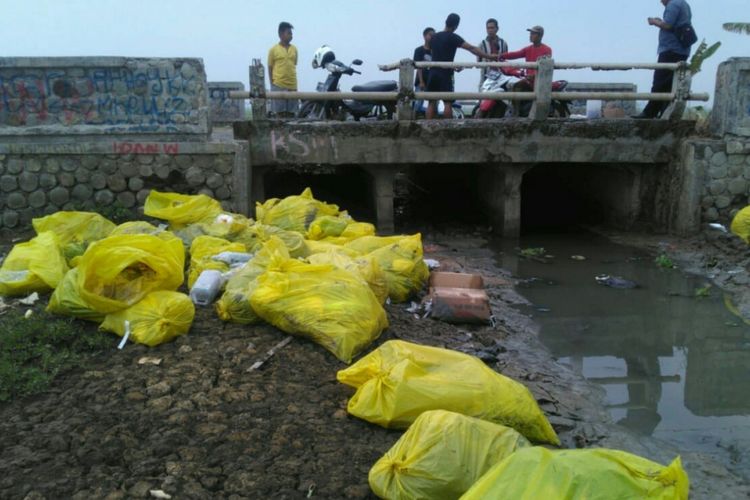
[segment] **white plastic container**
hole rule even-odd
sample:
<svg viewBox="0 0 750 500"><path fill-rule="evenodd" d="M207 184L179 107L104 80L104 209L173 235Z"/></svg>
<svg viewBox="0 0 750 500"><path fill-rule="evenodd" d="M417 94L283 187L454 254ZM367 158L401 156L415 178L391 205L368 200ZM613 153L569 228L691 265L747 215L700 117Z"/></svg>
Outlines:
<svg viewBox="0 0 750 500"><path fill-rule="evenodd" d="M204 270L198 277L190 291L190 297L193 303L200 306L206 306L212 303L221 290L223 283L222 273L216 270Z"/></svg>
<svg viewBox="0 0 750 500"><path fill-rule="evenodd" d="M224 251L212 257L212 260L220 261L232 267L243 264L249 261L253 256L253 254L240 252Z"/></svg>
<svg viewBox="0 0 750 500"><path fill-rule="evenodd" d="M597 119L602 117L602 100L587 100L586 107L586 115L587 119Z"/></svg>

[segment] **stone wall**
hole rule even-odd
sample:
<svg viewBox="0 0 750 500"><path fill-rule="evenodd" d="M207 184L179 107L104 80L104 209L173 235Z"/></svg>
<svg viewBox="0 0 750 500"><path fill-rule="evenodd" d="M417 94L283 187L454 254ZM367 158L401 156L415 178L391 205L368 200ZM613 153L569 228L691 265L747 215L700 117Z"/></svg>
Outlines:
<svg viewBox="0 0 750 500"><path fill-rule="evenodd" d="M223 125L230 124L235 121L245 119L244 104L244 100L232 99L228 96L230 91L244 91L245 89L243 82L209 82L208 86L210 109L210 118L212 123L216 125Z"/></svg>
<svg viewBox="0 0 750 500"><path fill-rule="evenodd" d="M114 57L65 57L41 58L0 58L0 136L34 136L54 134L83 134L87 135L132 133L145 134L199 134L205 136L209 133L206 74L201 59L130 58Z"/></svg>
<svg viewBox="0 0 750 500"><path fill-rule="evenodd" d="M151 189L174 191L189 194L206 194L221 201L226 210L247 212L246 188L240 181L245 175L246 150L233 144L223 144L165 143L158 146L159 152L142 153L146 147L140 148L135 154L135 144L123 149L123 143L119 143L120 153L109 152L96 143L80 145L86 153L62 154L54 152L44 153L44 148L28 148L29 153L0 154L0 228L28 227L32 218L62 210L94 210L104 212L127 209L137 215ZM7 152L7 147L0 146L0 152ZM172 146L165 151L165 146Z"/></svg>
<svg viewBox="0 0 750 500"><path fill-rule="evenodd" d="M713 109L711 115L711 131L718 136L730 135L750 137L750 57L744 58L732 58L720 64L717 71L716 85Z"/></svg>
<svg viewBox="0 0 750 500"><path fill-rule="evenodd" d="M630 83L598 83L570 82L565 89L566 92L637 92L637 85ZM613 109L622 110L622 115L627 116L636 114L636 105L635 101L609 101L602 103L602 112L604 116ZM569 107L571 114L586 115L587 99L570 100Z"/></svg>
<svg viewBox="0 0 750 500"><path fill-rule="evenodd" d="M728 225L738 210L750 204L750 140L714 140L712 141L698 141L694 142L695 160L700 170L704 173L703 177L704 183L700 204L702 222L720 222Z"/></svg>

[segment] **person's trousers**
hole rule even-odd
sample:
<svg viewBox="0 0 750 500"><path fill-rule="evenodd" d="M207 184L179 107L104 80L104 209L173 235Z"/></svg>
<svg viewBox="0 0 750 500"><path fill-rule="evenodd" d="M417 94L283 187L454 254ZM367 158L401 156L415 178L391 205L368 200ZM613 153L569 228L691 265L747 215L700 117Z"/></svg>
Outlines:
<svg viewBox="0 0 750 500"><path fill-rule="evenodd" d="M656 93L671 92L673 83L673 71L664 69L657 69L654 73L651 92ZM649 101L644 109L642 114L649 118L655 118L661 115L669 105L669 101ZM688 55L675 53L677 52L668 51L659 54L658 63L673 63L687 60Z"/></svg>

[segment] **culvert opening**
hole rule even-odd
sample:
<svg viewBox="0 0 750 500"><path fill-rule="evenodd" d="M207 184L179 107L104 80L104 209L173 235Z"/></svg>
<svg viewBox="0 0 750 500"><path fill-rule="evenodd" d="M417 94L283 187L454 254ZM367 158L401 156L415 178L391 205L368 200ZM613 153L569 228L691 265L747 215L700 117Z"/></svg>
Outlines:
<svg viewBox="0 0 750 500"><path fill-rule="evenodd" d="M431 164L414 166L396 177L396 195L395 206L397 222L409 227L444 229L456 226L487 226L491 224L487 211L479 195L480 183L478 179L479 167L471 165L445 165Z"/></svg>
<svg viewBox="0 0 750 500"><path fill-rule="evenodd" d="M599 225L622 228L627 228L636 214L633 205L633 190L637 188L633 172L621 167L605 167L598 165L543 164L535 167L524 174L521 189L521 229L523 233L558 231L574 231L586 226Z"/></svg>
<svg viewBox="0 0 750 500"><path fill-rule="evenodd" d="M376 222L376 213L373 205L372 182L370 175L359 167L336 167L325 173L302 173L290 171L267 173L264 178L265 198L281 198L292 195L299 195L306 187L310 187L316 199L337 205L342 209L347 210L350 215L359 221Z"/></svg>

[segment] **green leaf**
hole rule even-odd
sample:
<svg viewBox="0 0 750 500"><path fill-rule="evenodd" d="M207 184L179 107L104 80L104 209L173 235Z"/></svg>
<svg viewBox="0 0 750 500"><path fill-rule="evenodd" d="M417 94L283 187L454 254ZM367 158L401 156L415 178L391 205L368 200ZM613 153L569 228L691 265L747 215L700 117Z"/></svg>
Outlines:
<svg viewBox="0 0 750 500"><path fill-rule="evenodd" d="M750 23L723 23L723 29L730 32L742 34L750 35Z"/></svg>

